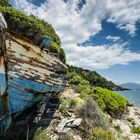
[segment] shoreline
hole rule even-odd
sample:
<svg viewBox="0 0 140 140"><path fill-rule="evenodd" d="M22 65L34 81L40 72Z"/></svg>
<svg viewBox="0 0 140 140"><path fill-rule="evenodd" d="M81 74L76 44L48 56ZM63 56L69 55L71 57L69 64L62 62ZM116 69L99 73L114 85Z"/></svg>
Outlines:
<svg viewBox="0 0 140 140"><path fill-rule="evenodd" d="M122 117L123 118L117 119L113 119L113 125L115 128L119 128L120 133L125 137L126 137L130 140L140 140L140 134L132 133L131 128L134 127L140 127L140 107L138 107L134 105L132 106L128 106L128 112L125 113Z"/></svg>

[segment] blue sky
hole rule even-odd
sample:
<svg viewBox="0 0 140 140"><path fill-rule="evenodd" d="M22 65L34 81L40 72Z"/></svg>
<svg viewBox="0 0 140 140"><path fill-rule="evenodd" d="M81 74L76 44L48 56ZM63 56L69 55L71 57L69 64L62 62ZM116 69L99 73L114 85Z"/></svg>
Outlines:
<svg viewBox="0 0 140 140"><path fill-rule="evenodd" d="M62 40L62 46L66 51L68 63L90 69L91 70L96 70L100 74L110 80L114 81L115 83L136 82L140 82L140 24L140 1L136 1L120 0L116 1L112 0L72 0L74 1L66 0L61 1L59 0L10 0L9 2L15 7L29 14L35 15L44 20L49 22L54 27L56 31L60 36Z"/></svg>

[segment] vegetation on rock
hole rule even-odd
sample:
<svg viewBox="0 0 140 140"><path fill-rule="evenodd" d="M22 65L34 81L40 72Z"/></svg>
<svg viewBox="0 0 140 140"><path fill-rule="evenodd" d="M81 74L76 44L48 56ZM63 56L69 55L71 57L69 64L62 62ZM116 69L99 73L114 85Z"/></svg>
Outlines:
<svg viewBox="0 0 140 140"><path fill-rule="evenodd" d="M34 44L39 45L45 37L47 37L51 38L52 41L51 42L49 45L48 49L51 48L51 51L58 54L59 58L64 62L66 61L65 54L63 48L60 47L61 43L61 41L59 37L56 33L52 26L48 23L44 21L39 19L36 17L32 15L29 16L22 12L9 6L6 0L2 0L0 3L0 12L2 12L4 16L8 26L9 31L13 31L14 32L18 35L22 36L32 41Z"/></svg>
<svg viewBox="0 0 140 140"><path fill-rule="evenodd" d="M69 72L68 74L69 80L69 84L72 84L77 85L76 90L76 92L79 92L81 98L85 98L88 94L89 95L94 98L95 102L96 101L103 111L107 113L113 117L118 117L116 116L122 115L126 108L128 102L126 100L123 96L116 93L110 90L103 88L99 87L95 87L90 84L90 80L89 82L86 78L86 81L81 75L77 75L79 74L73 72Z"/></svg>
<svg viewBox="0 0 140 140"><path fill-rule="evenodd" d="M68 66L68 72L69 70L68 76L71 76L69 77L69 81L75 76L73 75L78 75L82 77L82 79L84 79L88 81L89 81L92 86L96 86L109 89L110 90L122 90L122 88L116 85L111 81L109 81L101 76L95 71L92 71L78 67L74 66ZM75 77L76 81L78 77ZM70 83L72 84L71 81Z"/></svg>
<svg viewBox="0 0 140 140"><path fill-rule="evenodd" d="M119 115L122 115L123 111L124 112L127 105L127 101L126 100L123 96L116 93L107 89L104 89L100 87L96 87L93 94L90 95L97 101L97 102L102 109L102 110L106 112L112 116L115 117Z"/></svg>
<svg viewBox="0 0 140 140"><path fill-rule="evenodd" d="M103 128L94 128L92 133L87 140L116 140L116 139L113 134L113 133L110 132L110 131L102 129Z"/></svg>
<svg viewBox="0 0 140 140"><path fill-rule="evenodd" d="M50 140L49 136L46 134L46 132L41 129L38 129L35 133L33 137L33 140Z"/></svg>
<svg viewBox="0 0 140 140"><path fill-rule="evenodd" d="M79 108L78 115L81 119L82 117L83 122L82 123L83 129L87 135L87 133L88 133L92 133L91 132L94 126L95 127L100 127L106 129L107 129L109 124L109 120L107 118L101 110L95 101L94 99L89 96L85 99L85 100L84 104Z"/></svg>
<svg viewBox="0 0 140 140"><path fill-rule="evenodd" d="M132 133L136 133L140 134L140 127L132 127L131 129Z"/></svg>
<svg viewBox="0 0 140 140"><path fill-rule="evenodd" d="M1 6L11 6L8 4L8 0L1 0L0 3Z"/></svg>

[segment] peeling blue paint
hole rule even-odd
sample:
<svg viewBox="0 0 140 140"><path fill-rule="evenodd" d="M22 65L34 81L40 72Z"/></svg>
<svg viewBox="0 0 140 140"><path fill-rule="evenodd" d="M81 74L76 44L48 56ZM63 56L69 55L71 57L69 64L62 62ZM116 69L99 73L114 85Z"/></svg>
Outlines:
<svg viewBox="0 0 140 140"><path fill-rule="evenodd" d="M0 135L4 133L11 123L12 121L12 117L11 117L14 112L15 117L16 116L26 109L32 106L38 102L43 100L46 95L49 94L56 94L61 91L64 87L65 86L64 79L63 75L58 75L57 70L61 72L62 69L62 71L67 68L64 65L59 59L54 56L52 56L46 52L41 50L42 48L39 46L37 47L23 39L19 38L15 35L11 34L7 32L7 33L4 38L5 40L5 45L0 44L3 48L0 47L0 52L2 52L0 58L0 94ZM43 47L47 45L52 40L49 38L45 38L42 43ZM11 40L9 42L9 35ZM6 52L6 56L4 52L4 50ZM22 57L25 56L27 57Z"/></svg>
<svg viewBox="0 0 140 140"><path fill-rule="evenodd" d="M5 92L6 86L6 80L5 75L0 73L0 93Z"/></svg>
<svg viewBox="0 0 140 140"><path fill-rule="evenodd" d="M13 85L18 87L19 86L24 87L24 89L31 89L35 91L37 91L41 93L46 93L50 91L52 86L50 86L46 84L44 84L37 82L29 80L19 78L15 77L13 77L8 81L8 85Z"/></svg>

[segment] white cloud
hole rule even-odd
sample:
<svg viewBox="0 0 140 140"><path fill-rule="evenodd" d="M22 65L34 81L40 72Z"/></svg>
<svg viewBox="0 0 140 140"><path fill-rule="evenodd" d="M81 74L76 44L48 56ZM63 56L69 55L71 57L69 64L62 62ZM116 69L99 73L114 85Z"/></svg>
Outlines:
<svg viewBox="0 0 140 140"><path fill-rule="evenodd" d="M135 31L137 30L136 26L136 22L140 19L140 0L115 0L117 1L113 0L107 0L106 2L107 8L109 12L109 16L108 21L111 22L118 24L118 28L123 29L129 32L129 34L133 36L135 35Z"/></svg>
<svg viewBox="0 0 140 140"><path fill-rule="evenodd" d="M70 64L72 64L80 66L91 69L95 68L97 69L101 69L108 68L113 65L120 64L127 65L129 62L134 61L140 61L140 54L132 52L129 50L124 49L124 44L115 44L111 46L106 45L102 46L95 46L81 47L83 46L77 47L72 45L70 48L70 46L66 46L67 56Z"/></svg>
<svg viewBox="0 0 140 140"><path fill-rule="evenodd" d="M125 65L132 61L140 61L140 54L138 53L132 52L124 47L126 43L120 43L118 44L114 42L114 45L110 46L109 45L93 46L83 47L85 46L77 46L77 43L81 43L89 39L90 35L94 35L102 30L101 23L103 19L107 18L108 22L116 23L117 27L123 30L128 31L130 35L134 36L137 29L135 25L140 18L140 0L132 0L134 1L126 0L117 0L119 1L111 0L87 0L86 4L83 7L81 11L77 12L77 4L79 0L70 0L67 4L62 1L64 0L47 0L48 2L43 2L39 8L26 0L17 0L19 4L21 9L29 14L35 15L42 19L51 23L58 33L62 40L62 46L66 51L68 63L79 66L81 66L92 69L98 68L101 69L108 68L113 65L120 64ZM110 35L108 38L115 40L120 38L113 39Z"/></svg>
<svg viewBox="0 0 140 140"><path fill-rule="evenodd" d="M110 36L110 35L105 38L108 40L112 40L114 42L121 40L122 39L118 36Z"/></svg>

